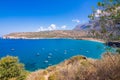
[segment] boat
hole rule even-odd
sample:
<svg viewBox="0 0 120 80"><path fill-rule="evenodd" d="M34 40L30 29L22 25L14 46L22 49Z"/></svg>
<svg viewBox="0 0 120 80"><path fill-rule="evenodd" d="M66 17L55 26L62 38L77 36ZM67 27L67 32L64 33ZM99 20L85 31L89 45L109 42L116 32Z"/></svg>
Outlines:
<svg viewBox="0 0 120 80"><path fill-rule="evenodd" d="M52 55L52 53L49 53L49 55Z"/></svg>
<svg viewBox="0 0 120 80"><path fill-rule="evenodd" d="M40 54L38 53L35 55L40 56Z"/></svg>
<svg viewBox="0 0 120 80"><path fill-rule="evenodd" d="M51 56L48 56L48 58L51 58Z"/></svg>
<svg viewBox="0 0 120 80"><path fill-rule="evenodd" d="M55 51L58 51L56 48Z"/></svg>
<svg viewBox="0 0 120 80"><path fill-rule="evenodd" d="M10 50L14 51L16 49L13 48Z"/></svg>
<svg viewBox="0 0 120 80"><path fill-rule="evenodd" d="M48 63L48 61L46 60L43 62Z"/></svg>
<svg viewBox="0 0 120 80"><path fill-rule="evenodd" d="M52 64L47 64L50 66L52 66Z"/></svg>
<svg viewBox="0 0 120 80"><path fill-rule="evenodd" d="M64 54L67 54L67 50L66 51L65 49Z"/></svg>

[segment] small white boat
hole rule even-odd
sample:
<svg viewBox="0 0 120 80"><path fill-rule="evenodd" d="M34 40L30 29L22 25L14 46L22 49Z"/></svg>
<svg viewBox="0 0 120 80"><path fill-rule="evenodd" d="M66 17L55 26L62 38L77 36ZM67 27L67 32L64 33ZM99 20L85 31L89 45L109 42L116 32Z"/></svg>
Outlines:
<svg viewBox="0 0 120 80"><path fill-rule="evenodd" d="M57 49L54 50L57 51Z"/></svg>
<svg viewBox="0 0 120 80"><path fill-rule="evenodd" d="M52 55L52 53L49 53L49 55Z"/></svg>
<svg viewBox="0 0 120 80"><path fill-rule="evenodd" d="M38 53L35 55L40 56L40 54Z"/></svg>
<svg viewBox="0 0 120 80"><path fill-rule="evenodd" d="M65 49L64 54L67 54L67 50L66 51Z"/></svg>
<svg viewBox="0 0 120 80"><path fill-rule="evenodd" d="M46 61L43 62L48 63L47 59Z"/></svg>
<svg viewBox="0 0 120 80"><path fill-rule="evenodd" d="M52 64L47 64L50 66L52 66Z"/></svg>
<svg viewBox="0 0 120 80"><path fill-rule="evenodd" d="M16 49L13 48L10 50L14 51Z"/></svg>
<svg viewBox="0 0 120 80"><path fill-rule="evenodd" d="M106 47L103 48L106 49Z"/></svg>
<svg viewBox="0 0 120 80"><path fill-rule="evenodd" d="M51 56L48 56L48 58L51 58Z"/></svg>

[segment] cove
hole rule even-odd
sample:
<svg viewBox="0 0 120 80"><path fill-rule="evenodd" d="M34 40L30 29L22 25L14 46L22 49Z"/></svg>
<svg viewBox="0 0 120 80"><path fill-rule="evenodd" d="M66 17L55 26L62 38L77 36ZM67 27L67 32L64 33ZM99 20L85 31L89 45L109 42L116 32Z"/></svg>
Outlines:
<svg viewBox="0 0 120 80"><path fill-rule="evenodd" d="M106 47L103 43L91 41L85 40L66 39L65 39L0 39L0 58L5 57L7 55L13 56L17 56L19 58L20 62L24 63L25 65L26 70L33 71L40 69L44 69L48 67L49 66L57 64L63 61L72 57L72 56L81 55L85 56L89 58L93 58L97 59L101 57L102 53L106 52L105 51L105 47Z"/></svg>

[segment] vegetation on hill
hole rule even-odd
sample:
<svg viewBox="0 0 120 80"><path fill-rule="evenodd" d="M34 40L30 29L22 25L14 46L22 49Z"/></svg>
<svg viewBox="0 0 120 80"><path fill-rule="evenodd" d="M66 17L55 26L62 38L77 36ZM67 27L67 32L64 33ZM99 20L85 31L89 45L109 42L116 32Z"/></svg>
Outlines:
<svg viewBox="0 0 120 80"><path fill-rule="evenodd" d="M113 60L112 61L110 57L107 53L102 56L102 59L98 60L91 59L81 56L76 56L70 59L65 61L62 63L61 64L49 67L47 69L34 72L30 74L27 78L27 80L119 80L120 78L120 55L118 54L111 54Z"/></svg>
<svg viewBox="0 0 120 80"><path fill-rule="evenodd" d="M19 62L17 57L7 56L5 57L0 59L0 80L24 80L25 79L27 74L28 74L24 69L24 65L20 63Z"/></svg>
<svg viewBox="0 0 120 80"><path fill-rule="evenodd" d="M51 66L46 69L42 70L39 70L35 72L31 72L29 75L28 72L24 70L23 64L19 63L18 58L16 57L9 56L5 57L0 60L0 80L119 80L120 78L120 54L119 52L115 54L109 53L111 56L108 55L108 53L106 53L102 55L102 59L93 59L87 58L83 56L75 56L68 60L66 60L63 62L57 65ZM112 56L112 60L111 58Z"/></svg>
<svg viewBox="0 0 120 80"><path fill-rule="evenodd" d="M24 68L23 64L19 63L18 58L9 56L5 57L0 59L0 80L120 80L120 49L118 48L114 54L109 52L109 48L105 54L103 54L101 59L90 59L83 56L76 56L57 65L51 66L46 69L30 73L26 79L26 75L28 74L24 69ZM90 19L95 21L94 25L96 25L96 21L100 26L100 30L99 31L94 29L91 31L93 37L96 38L104 39L105 41L120 40L120 1L118 0L103 0L103 2L98 2L99 9L97 11L93 11L93 14L88 17L92 18ZM52 37L59 38L64 38L69 37L74 38L84 36L87 34L80 34L78 31L77 33L73 31L54 31L50 32L48 31L46 32L42 32L30 33L32 32L24 33L14 33L4 36L6 38L16 38L14 37L21 38L54 38Z"/></svg>
<svg viewBox="0 0 120 80"><path fill-rule="evenodd" d="M78 38L86 36L88 34L84 31L80 31L66 30L56 30L54 31L48 31L34 32L25 32L15 33L11 33L7 35L4 35L3 38L14 38L12 39L17 38L30 38L28 39L33 38Z"/></svg>
<svg viewBox="0 0 120 80"><path fill-rule="evenodd" d="M116 52L120 54L120 49L119 47L116 51Z"/></svg>

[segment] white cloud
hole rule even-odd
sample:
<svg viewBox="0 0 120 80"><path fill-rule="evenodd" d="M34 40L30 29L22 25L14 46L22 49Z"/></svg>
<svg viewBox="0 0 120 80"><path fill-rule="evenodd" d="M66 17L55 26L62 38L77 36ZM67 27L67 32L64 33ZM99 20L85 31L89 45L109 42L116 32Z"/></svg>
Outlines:
<svg viewBox="0 0 120 80"><path fill-rule="evenodd" d="M71 21L74 22L79 23L81 21L77 19L75 19Z"/></svg>
<svg viewBox="0 0 120 80"><path fill-rule="evenodd" d="M55 24L51 24L48 28L49 31L54 30L56 30L56 25Z"/></svg>
<svg viewBox="0 0 120 80"><path fill-rule="evenodd" d="M39 31L46 31L48 29L41 26L38 30Z"/></svg>
<svg viewBox="0 0 120 80"><path fill-rule="evenodd" d="M68 27L65 25L64 25L57 27L56 24L51 24L51 25L47 27L43 26L42 26L37 29L38 33L40 31L47 31L58 30L56 29L60 30L64 30Z"/></svg>
<svg viewBox="0 0 120 80"><path fill-rule="evenodd" d="M46 28L42 26L37 30L39 31L50 31L58 29L57 28L55 24L51 24L50 26Z"/></svg>
<svg viewBox="0 0 120 80"><path fill-rule="evenodd" d="M68 26L65 25L61 26L61 29L66 29L67 27Z"/></svg>

